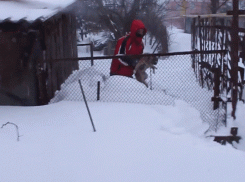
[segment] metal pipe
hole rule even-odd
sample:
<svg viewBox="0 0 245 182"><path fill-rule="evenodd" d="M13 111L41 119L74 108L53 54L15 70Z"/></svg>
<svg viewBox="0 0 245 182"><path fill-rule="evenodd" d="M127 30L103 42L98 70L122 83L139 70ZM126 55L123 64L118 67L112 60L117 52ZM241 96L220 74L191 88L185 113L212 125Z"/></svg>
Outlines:
<svg viewBox="0 0 245 182"><path fill-rule="evenodd" d="M96 132L94 124L92 118L89 108L87 102L83 88L81 82L81 80L79 80L79 82L81 90L85 104L90 118L92 125L94 133L95 132Z"/></svg>
<svg viewBox="0 0 245 182"><path fill-rule="evenodd" d="M100 100L100 81L98 81L97 84L97 101Z"/></svg>
<svg viewBox="0 0 245 182"><path fill-rule="evenodd" d="M221 53L225 53L228 51L224 50L217 50L213 51L187 51L183 52L165 53L150 54L132 55L126 55L108 56L101 56L93 57L93 60L107 59L122 58L127 56L128 57L136 58L147 57L155 56L157 57L168 56L183 55L187 55L194 54L192 55L199 54L208 54ZM76 58L72 58L56 59L48 60L51 62L66 61L70 61L87 60L91 60L91 57L80 57Z"/></svg>

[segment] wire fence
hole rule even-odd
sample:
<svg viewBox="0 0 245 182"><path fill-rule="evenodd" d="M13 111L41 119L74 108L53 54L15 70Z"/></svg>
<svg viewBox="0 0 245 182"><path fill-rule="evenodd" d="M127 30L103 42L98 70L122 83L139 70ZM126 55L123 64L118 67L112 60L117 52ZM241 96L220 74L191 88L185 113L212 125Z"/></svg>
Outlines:
<svg viewBox="0 0 245 182"><path fill-rule="evenodd" d="M56 92L55 97L50 101L53 103L63 100L74 101L83 101L81 92L78 81L80 79L88 102L114 102L133 103L157 105L172 105L174 106L177 100L183 100L199 111L201 115L201 119L205 122L209 123L209 130L215 130L225 124L226 110L224 107L220 107L214 110L213 109L213 103L211 99L213 96L213 90L209 90L200 86L199 79L193 68L193 61L191 53L184 55L169 55L164 57L160 57L155 72L149 69L147 70L149 87L148 88L143 84L137 81L134 77L132 78L121 76L109 76L111 61L111 59L93 60L93 64L91 66L91 59L79 61L79 70L74 71L61 86L61 90Z"/></svg>

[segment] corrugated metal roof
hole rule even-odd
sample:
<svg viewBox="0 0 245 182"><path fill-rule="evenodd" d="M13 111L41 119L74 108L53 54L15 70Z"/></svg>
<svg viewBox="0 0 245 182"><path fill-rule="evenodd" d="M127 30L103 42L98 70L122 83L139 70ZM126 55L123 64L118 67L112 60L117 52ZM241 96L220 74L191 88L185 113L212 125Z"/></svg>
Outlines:
<svg viewBox="0 0 245 182"><path fill-rule="evenodd" d="M9 1L2 1L0 0L0 22L5 20L16 21L23 19L27 20L28 21L33 21L40 18L44 20L47 19L63 9L75 2L77 0L29 0Z"/></svg>

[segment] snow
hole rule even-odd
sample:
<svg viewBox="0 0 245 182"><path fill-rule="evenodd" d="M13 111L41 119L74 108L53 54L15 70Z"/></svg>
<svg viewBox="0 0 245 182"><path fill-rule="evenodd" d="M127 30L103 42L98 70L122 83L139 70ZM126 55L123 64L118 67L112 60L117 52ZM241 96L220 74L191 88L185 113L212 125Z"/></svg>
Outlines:
<svg viewBox="0 0 245 182"><path fill-rule="evenodd" d="M170 44L171 44L169 52L178 52L191 51L191 36L192 35L183 33L184 31L180 29L177 29L173 27L170 30L169 28L169 33L171 37Z"/></svg>
<svg viewBox="0 0 245 182"><path fill-rule="evenodd" d="M53 1L47 0L23 0L19 2L13 1L0 1L0 12L1 12L0 16L0 20L10 19L12 21L17 21L21 19L25 19L28 21L36 20L38 18L47 18L55 14L59 10L60 10L76 1L74 0L51 0Z"/></svg>
<svg viewBox="0 0 245 182"><path fill-rule="evenodd" d="M67 90L64 95L60 94L60 102L53 102L45 106L28 107L10 106L0 106L0 126L10 121L18 126L21 139L18 143L15 125L9 124L0 129L0 182L24 182L29 181L44 182L81 182L116 182L135 181L146 182L159 181L184 182L188 181L243 182L245 176L243 168L245 167L245 144L243 139L237 146L238 150L229 145L223 146L205 137L204 132L209 128L208 124L203 122L199 111L186 101L179 99L174 99L170 105L153 104L110 102L87 101L96 130L94 133L87 110L77 83L75 93L80 96L80 101L69 101L71 96L68 91L71 84L75 84L82 74L87 74L91 71L97 71L94 67L82 72L77 71L63 84L62 89ZM237 108L237 118L234 122L229 113L228 126L220 129L217 134L229 134L230 127L235 126L239 127L238 132L239 136L245 137L245 126L244 122L245 114L245 105L239 101ZM180 30L172 29L172 43L169 51L190 51L190 35L184 33ZM141 91L146 90L144 86L129 78L121 77L119 81L124 82ZM79 48L79 54L85 55L86 48ZM98 72L95 78L91 78L88 84L99 78L100 72ZM116 84L115 77L109 80L109 85ZM112 95L113 90L108 87L107 93ZM82 80L85 85L85 96L88 91L84 80ZM146 46L146 52L150 50ZM97 55L103 54L98 51ZM120 86L119 90L124 88Z"/></svg>

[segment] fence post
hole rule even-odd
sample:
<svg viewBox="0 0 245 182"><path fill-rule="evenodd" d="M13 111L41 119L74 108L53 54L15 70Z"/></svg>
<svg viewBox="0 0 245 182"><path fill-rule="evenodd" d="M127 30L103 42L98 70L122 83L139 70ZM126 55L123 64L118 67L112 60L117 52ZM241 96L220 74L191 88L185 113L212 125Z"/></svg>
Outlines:
<svg viewBox="0 0 245 182"><path fill-rule="evenodd" d="M195 40L197 39L195 39L196 33L196 25L195 27L196 23L196 19L194 18L192 22L192 23L191 27L192 25L191 32L191 41L192 51L195 50L196 50L196 44ZM194 73L196 71L195 68L195 54L193 54L191 55L192 59L192 68L194 69Z"/></svg>
<svg viewBox="0 0 245 182"><path fill-rule="evenodd" d="M220 78L221 74L220 67L219 68L215 68L213 69L214 75L214 98L213 96L212 101L214 101L213 108L215 110L219 108L219 104L220 100L219 96L220 94L220 87L219 89L220 83Z"/></svg>
<svg viewBox="0 0 245 182"><path fill-rule="evenodd" d="M98 81L97 84L97 101L100 100L100 81Z"/></svg>
<svg viewBox="0 0 245 182"><path fill-rule="evenodd" d="M233 0L233 17L232 21L231 38L232 45L231 48L231 69L232 74L231 77L232 83L231 87L232 91L232 112L231 114L234 119L236 119L236 118L235 114L236 110L238 91L238 58L239 60L238 53L238 44L239 40L238 33L238 4L239 0Z"/></svg>
<svg viewBox="0 0 245 182"><path fill-rule="evenodd" d="M90 47L91 57L91 66L95 65L94 64L93 55L93 43L90 43Z"/></svg>
<svg viewBox="0 0 245 182"><path fill-rule="evenodd" d="M202 33L204 32L204 28L203 24L204 26L203 21L201 24L201 18L202 17L198 16L198 23L199 35L200 49L201 53L200 55L200 59L198 63L198 70L201 81L201 85L203 89L204 85L203 76L202 70L202 66L200 69L200 66L203 62L204 56L202 52L203 50L203 41L204 43L203 35Z"/></svg>
<svg viewBox="0 0 245 182"><path fill-rule="evenodd" d="M152 71L155 75L155 69L154 71L151 67L150 70L151 77L150 86L150 90L153 90L152 84L153 86L153 79L152 81L153 76L152 78Z"/></svg>

